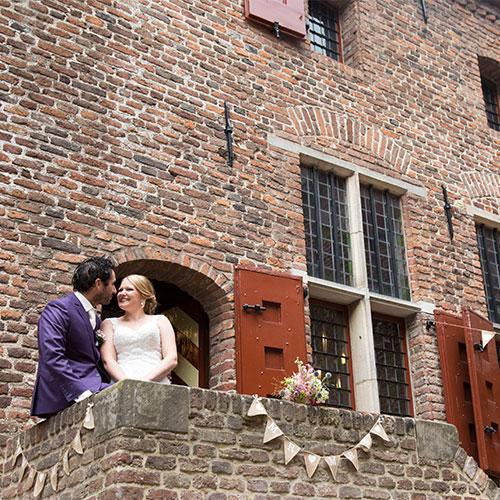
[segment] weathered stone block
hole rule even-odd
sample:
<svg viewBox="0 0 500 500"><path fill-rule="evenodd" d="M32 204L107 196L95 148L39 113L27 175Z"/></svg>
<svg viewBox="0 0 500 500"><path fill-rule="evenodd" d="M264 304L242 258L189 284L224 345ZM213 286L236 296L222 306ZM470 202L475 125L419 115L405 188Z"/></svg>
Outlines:
<svg viewBox="0 0 500 500"><path fill-rule="evenodd" d="M449 424L438 422L422 420L416 420L417 453L420 458L449 462L453 461L459 445L458 432L455 426Z"/></svg>

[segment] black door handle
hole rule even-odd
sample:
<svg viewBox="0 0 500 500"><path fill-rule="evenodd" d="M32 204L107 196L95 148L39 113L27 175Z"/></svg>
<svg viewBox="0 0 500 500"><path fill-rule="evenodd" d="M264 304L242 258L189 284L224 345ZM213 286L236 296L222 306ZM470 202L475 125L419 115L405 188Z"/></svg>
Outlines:
<svg viewBox="0 0 500 500"><path fill-rule="evenodd" d="M244 304L242 309L246 311L250 309L256 311L265 311L266 309L267 308L258 304L252 306L247 304Z"/></svg>

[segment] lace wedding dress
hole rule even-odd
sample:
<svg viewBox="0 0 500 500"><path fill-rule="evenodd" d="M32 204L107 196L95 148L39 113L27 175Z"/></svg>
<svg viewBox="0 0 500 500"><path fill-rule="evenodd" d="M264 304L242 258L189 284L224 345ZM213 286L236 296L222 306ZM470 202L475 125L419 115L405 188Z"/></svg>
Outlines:
<svg viewBox="0 0 500 500"><path fill-rule="evenodd" d="M118 363L124 371L128 378L137 379L149 372L153 366L162 360L161 347L160 332L158 324L159 316L150 316L148 321L135 330L121 324L119 318L110 318L114 330L113 337ZM171 384L167 376L157 383Z"/></svg>

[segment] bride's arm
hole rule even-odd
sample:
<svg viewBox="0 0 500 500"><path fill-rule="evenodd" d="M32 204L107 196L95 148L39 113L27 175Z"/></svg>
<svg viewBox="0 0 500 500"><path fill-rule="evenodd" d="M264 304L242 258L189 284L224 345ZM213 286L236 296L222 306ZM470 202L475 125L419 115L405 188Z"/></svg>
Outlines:
<svg viewBox="0 0 500 500"><path fill-rule="evenodd" d="M111 321L104 320L101 325L101 329L105 335L105 340L100 348L101 357L105 369L115 382L127 378L125 373L118 363L117 360L116 351L114 346L113 337L114 330Z"/></svg>
<svg viewBox="0 0 500 500"><path fill-rule="evenodd" d="M152 370L145 375L144 380L151 381L158 381L164 379L177 365L177 349L175 339L175 334L172 326L169 320L164 316L160 316L158 319L158 325L160 330L161 350L163 360L155 366Z"/></svg>

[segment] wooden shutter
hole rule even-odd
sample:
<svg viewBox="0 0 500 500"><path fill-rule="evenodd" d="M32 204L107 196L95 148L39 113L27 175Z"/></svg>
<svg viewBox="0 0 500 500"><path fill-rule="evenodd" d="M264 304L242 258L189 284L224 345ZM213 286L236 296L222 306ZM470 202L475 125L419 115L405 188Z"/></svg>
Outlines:
<svg viewBox="0 0 500 500"><path fill-rule="evenodd" d="M500 476L500 430L499 426L500 420L500 373L495 340L493 339L483 347L482 342L482 331L493 332L492 323L468 309L464 309L463 315L465 330L468 360L471 383L473 404L476 426L477 440L480 466L491 475Z"/></svg>
<svg viewBox="0 0 500 500"><path fill-rule="evenodd" d="M482 469L494 476L500 476L500 410L499 406L500 396L500 374L496 343L492 339L483 349L481 332L493 330L491 323L465 307L462 316L457 316L437 310L435 316L447 417L448 422L457 426L461 445L467 453L475 458Z"/></svg>
<svg viewBox="0 0 500 500"><path fill-rule="evenodd" d="M304 4L304 0L245 0L245 17L254 21L273 27L276 22L279 24L279 29L284 32L295 37L304 38L306 34Z"/></svg>
<svg viewBox="0 0 500 500"><path fill-rule="evenodd" d="M239 393L247 394L257 394L264 397L273 394L278 382L295 371L297 367L295 361L297 357L306 362L306 351L303 290L302 281L300 277L237 266L235 270L235 301L237 389Z"/></svg>
<svg viewBox="0 0 500 500"><path fill-rule="evenodd" d="M467 351L462 317L453 315L442 311L435 311L435 317L444 393L447 421L457 427L461 446L470 456L478 458L477 442L473 408L471 387L467 357Z"/></svg>

